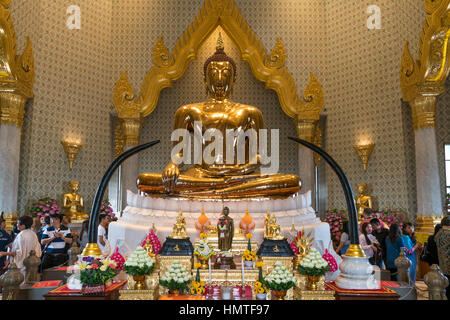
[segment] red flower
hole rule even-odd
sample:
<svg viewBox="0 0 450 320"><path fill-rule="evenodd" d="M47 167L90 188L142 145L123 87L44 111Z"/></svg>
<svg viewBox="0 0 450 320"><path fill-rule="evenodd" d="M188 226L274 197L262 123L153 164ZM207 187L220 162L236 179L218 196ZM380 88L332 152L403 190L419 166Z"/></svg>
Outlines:
<svg viewBox="0 0 450 320"><path fill-rule="evenodd" d="M98 269L99 268L97 264L93 264L92 267L92 269Z"/></svg>

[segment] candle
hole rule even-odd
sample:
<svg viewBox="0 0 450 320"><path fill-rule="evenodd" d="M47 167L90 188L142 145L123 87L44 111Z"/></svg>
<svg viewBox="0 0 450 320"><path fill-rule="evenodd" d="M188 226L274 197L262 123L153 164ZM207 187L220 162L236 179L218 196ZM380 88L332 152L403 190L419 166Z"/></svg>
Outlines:
<svg viewBox="0 0 450 320"><path fill-rule="evenodd" d="M242 287L245 288L245 276L244 265L244 261L243 257L241 257L242 263Z"/></svg>
<svg viewBox="0 0 450 320"><path fill-rule="evenodd" d="M209 288L210 290L211 291L211 287L212 283L211 278L211 256L208 261L209 261ZM210 291L210 294L212 293Z"/></svg>

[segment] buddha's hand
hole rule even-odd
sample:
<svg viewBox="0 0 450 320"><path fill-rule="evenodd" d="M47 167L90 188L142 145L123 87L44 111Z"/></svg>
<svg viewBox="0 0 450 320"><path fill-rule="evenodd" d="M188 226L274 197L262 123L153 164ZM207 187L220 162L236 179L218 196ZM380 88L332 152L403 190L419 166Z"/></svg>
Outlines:
<svg viewBox="0 0 450 320"><path fill-rule="evenodd" d="M177 165L172 162L170 162L166 167L163 172L162 177L162 182L163 186L167 193L173 190L176 184L177 180L179 176L179 169Z"/></svg>

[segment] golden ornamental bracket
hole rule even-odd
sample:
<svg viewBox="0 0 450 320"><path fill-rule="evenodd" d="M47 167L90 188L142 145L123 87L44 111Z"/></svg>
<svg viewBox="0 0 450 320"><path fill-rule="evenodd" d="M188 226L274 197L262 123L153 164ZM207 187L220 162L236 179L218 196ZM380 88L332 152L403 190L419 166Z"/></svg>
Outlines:
<svg viewBox="0 0 450 320"><path fill-rule="evenodd" d="M445 91L444 87L444 83L450 71L448 58L449 48L450 24L450 0L424 0L426 17L419 44L418 60L416 62L410 52L408 42L406 42L402 58L400 78L404 101L409 102L419 95L440 95Z"/></svg>
<svg viewBox="0 0 450 320"><path fill-rule="evenodd" d="M312 74L310 82L305 91L303 99L299 98L295 81L285 66L286 56L284 46L279 38L270 55L267 55L265 50L260 41L244 19L232 0L205 0L204 4L194 20L179 39L171 55L160 37L155 45L152 56L154 64L147 74L143 82L139 96L135 97L133 89L129 83L126 74L122 75L114 91L114 103L121 119L131 115L137 118L140 114L145 117L152 113L156 107L161 90L170 86L184 74L190 61L195 58L201 45L216 28L220 25L239 48L242 59L248 62L255 77L266 84L266 88L277 91L281 107L288 116L295 119L305 117L319 120L319 114L323 107L323 93L320 84Z"/></svg>

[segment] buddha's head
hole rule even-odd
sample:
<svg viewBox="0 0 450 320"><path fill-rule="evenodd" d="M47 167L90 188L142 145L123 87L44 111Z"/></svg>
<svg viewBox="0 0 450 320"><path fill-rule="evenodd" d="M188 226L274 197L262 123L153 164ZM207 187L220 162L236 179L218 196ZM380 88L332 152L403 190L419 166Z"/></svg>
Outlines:
<svg viewBox="0 0 450 320"><path fill-rule="evenodd" d="M358 191L360 194L361 195L365 195L367 192L367 185L365 184L358 184Z"/></svg>
<svg viewBox="0 0 450 320"><path fill-rule="evenodd" d="M78 192L79 188L79 181L70 181L70 187L73 193L74 191L74 193Z"/></svg>
<svg viewBox="0 0 450 320"><path fill-rule="evenodd" d="M209 95L217 100L221 101L229 97L232 91L234 82L236 78L236 65L233 59L228 56L224 51L223 41L220 32L216 48L216 52L210 57L206 61L204 65L204 79L207 91Z"/></svg>
<svg viewBox="0 0 450 320"><path fill-rule="evenodd" d="M229 208L228 207L224 207L223 210L223 214L227 217L229 214Z"/></svg>

